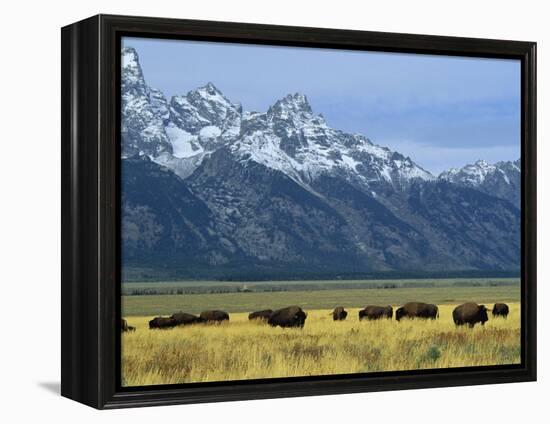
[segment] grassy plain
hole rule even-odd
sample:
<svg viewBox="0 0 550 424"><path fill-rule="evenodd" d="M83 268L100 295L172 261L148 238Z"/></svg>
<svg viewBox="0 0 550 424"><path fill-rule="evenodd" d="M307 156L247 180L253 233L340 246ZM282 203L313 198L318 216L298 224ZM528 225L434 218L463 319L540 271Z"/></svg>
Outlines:
<svg viewBox="0 0 550 424"><path fill-rule="evenodd" d="M138 328L135 332L122 334L122 385L132 386L287 377L455 367L520 363L520 307L518 303L510 303L511 313L507 319L491 319L483 326L455 328L450 315L455 305L441 305L439 321L358 321L356 308L350 308L348 319L339 323L332 320L329 309L309 310L304 330L272 328L265 324L249 322L246 313L232 313L230 322L219 325L196 325L165 330L149 330L147 326L149 316L132 316L128 318L128 324Z"/></svg>
<svg viewBox="0 0 550 424"><path fill-rule="evenodd" d="M122 334L122 380L124 385L131 386L356 373L520 363L520 289L518 279L493 279L306 281L244 283L234 282L195 282L129 283L123 285L122 314L137 331ZM357 311L368 304L397 306L414 300L439 304L441 317L435 321L397 321L358 322ZM506 302L512 307L508 319L490 319L484 327L455 328L451 317L453 306L468 301L483 303L490 307L496 302ZM148 330L148 322L152 317L182 311L196 313L207 309L221 309L230 313L230 322L219 325L196 325L165 330ZM267 308L276 309L294 304L299 305L309 314L304 329L280 329L247 320L248 312ZM335 323L329 314L334 306L344 306L349 311L348 320Z"/></svg>

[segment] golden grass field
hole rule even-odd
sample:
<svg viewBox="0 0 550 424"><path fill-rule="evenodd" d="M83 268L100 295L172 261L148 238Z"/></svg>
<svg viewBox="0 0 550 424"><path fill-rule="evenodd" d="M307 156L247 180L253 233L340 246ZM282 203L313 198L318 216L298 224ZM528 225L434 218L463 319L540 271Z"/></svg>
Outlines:
<svg viewBox="0 0 550 424"><path fill-rule="evenodd" d="M122 382L124 386L132 386L322 375L472 366L514 364L520 362L520 303L510 303L510 314L507 319L490 317L485 326L477 325L473 330L466 327L455 328L451 314L455 305L440 305L440 318L435 321L410 320L357 321L358 308L349 308L347 321L334 322L329 314L330 310L306 310L308 316L304 329L284 329L271 327L266 324L248 321L247 313L231 313L229 323L207 325L202 324L165 330L149 330L148 323L151 317L127 316L128 324L137 328L135 332L122 334Z"/></svg>

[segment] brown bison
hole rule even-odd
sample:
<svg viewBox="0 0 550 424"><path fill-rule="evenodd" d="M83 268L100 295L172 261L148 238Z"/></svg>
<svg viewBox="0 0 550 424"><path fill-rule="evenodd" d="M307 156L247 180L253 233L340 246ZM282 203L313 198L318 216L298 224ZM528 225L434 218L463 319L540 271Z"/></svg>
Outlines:
<svg viewBox="0 0 550 424"><path fill-rule="evenodd" d="M134 332L136 331L136 327L132 326L128 326L128 330L126 331L130 332Z"/></svg>
<svg viewBox="0 0 550 424"><path fill-rule="evenodd" d="M493 317L501 316L505 318L507 318L507 317L509 313L509 308L507 304L501 303L495 303L493 307L492 312Z"/></svg>
<svg viewBox="0 0 550 424"><path fill-rule="evenodd" d="M197 323L201 323L205 321L202 318L192 314L181 312L179 312L172 315L171 318L175 320L177 326L183 325L183 326Z"/></svg>
<svg viewBox="0 0 550 424"><path fill-rule="evenodd" d="M300 307L296 306L291 306L285 308L274 311L271 315L268 320L268 324L272 326L289 327L296 327L303 328L308 314L304 312Z"/></svg>
<svg viewBox="0 0 550 424"><path fill-rule="evenodd" d="M215 322L220 323L224 321L229 321L229 315L227 312L219 310L212 310L210 311L205 311L201 312L200 317L203 321L204 322Z"/></svg>
<svg viewBox="0 0 550 424"><path fill-rule="evenodd" d="M266 309L268 310L264 310L253 312L248 315L248 319L251 320L258 320L267 321L270 317L273 311L270 309Z"/></svg>
<svg viewBox="0 0 550 424"><path fill-rule="evenodd" d="M473 302L469 302L458 306L453 310L453 318L455 325L459 326L467 324L470 328L474 327L476 323L481 323L482 326L487 320L488 322L488 317L487 313L488 309L483 305L479 305Z"/></svg>
<svg viewBox="0 0 550 424"><path fill-rule="evenodd" d="M155 318L149 321L149 328L152 329L163 329L172 328L178 325L175 319L171 317L155 317Z"/></svg>
<svg viewBox="0 0 550 424"><path fill-rule="evenodd" d="M128 330L128 325L126 320L122 318L121 319L121 330L122 332L126 332L130 330Z"/></svg>
<svg viewBox="0 0 550 424"><path fill-rule="evenodd" d="M340 306L335 308L332 313L333 319L335 321L340 321L345 320L348 314L348 312L343 309L345 308Z"/></svg>
<svg viewBox="0 0 550 424"><path fill-rule="evenodd" d="M412 319L416 318L427 319L435 319L439 317L439 313L437 305L432 304L428 304L420 302L409 302L404 305L396 310L395 317L397 321L400 321L402 318L407 317Z"/></svg>
<svg viewBox="0 0 550 424"><path fill-rule="evenodd" d="M367 319L367 320L390 319L393 317L393 308L390 306L380 306L368 305L364 309L359 311L358 315L360 320Z"/></svg>

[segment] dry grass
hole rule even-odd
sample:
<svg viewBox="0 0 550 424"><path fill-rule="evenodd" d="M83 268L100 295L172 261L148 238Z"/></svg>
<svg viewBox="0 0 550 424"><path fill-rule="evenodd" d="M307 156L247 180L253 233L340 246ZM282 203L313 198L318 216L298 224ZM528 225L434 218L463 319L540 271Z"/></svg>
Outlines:
<svg viewBox="0 0 550 424"><path fill-rule="evenodd" d="M128 324L138 328L135 332L122 334L122 385L131 386L250 379L389 371L472 366L511 364L520 362L520 324L519 303L511 304L511 312L508 319L491 319L484 327L477 325L474 329L454 327L451 316L454 305L441 305L439 321L395 321L359 322L357 318L358 309L349 309L348 321L333 322L328 310L309 310L304 330L272 328L265 324L248 322L246 313L231 313L231 322L218 325L197 325L166 330L149 330L147 324L150 317L128 317Z"/></svg>

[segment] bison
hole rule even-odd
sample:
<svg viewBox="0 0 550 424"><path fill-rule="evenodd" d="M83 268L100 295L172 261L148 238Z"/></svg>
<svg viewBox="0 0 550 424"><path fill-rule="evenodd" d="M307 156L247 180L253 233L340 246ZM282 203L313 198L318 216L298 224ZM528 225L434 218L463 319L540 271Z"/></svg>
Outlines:
<svg viewBox="0 0 550 424"><path fill-rule="evenodd" d="M273 311L270 309L266 309L268 310L264 310L253 312L248 315L248 319L251 320L258 320L267 321L270 317Z"/></svg>
<svg viewBox="0 0 550 424"><path fill-rule="evenodd" d="M439 313L437 305L432 304L428 304L420 302L409 302L404 305L396 310L395 317L397 321L400 321L402 318L407 317L412 319L416 318L429 319L435 319L439 317Z"/></svg>
<svg viewBox="0 0 550 424"><path fill-rule="evenodd" d="M177 326L177 322L174 318L170 317L155 317L155 318L149 321L149 328L152 329L163 329L172 328L176 326Z"/></svg>
<svg viewBox="0 0 550 424"><path fill-rule="evenodd" d="M271 315L268 320L268 324L272 326L289 327L296 327L303 328L308 314L304 312L300 307L296 306L291 306L285 308L274 311Z"/></svg>
<svg viewBox="0 0 550 424"><path fill-rule="evenodd" d="M364 309L359 311L358 315L360 320L367 319L367 320L390 319L393 317L393 308L390 306L380 306L368 305Z"/></svg>
<svg viewBox="0 0 550 424"><path fill-rule="evenodd" d="M175 320L177 326L184 325L182 326L198 323L205 322L202 318L192 314L181 312L179 312L172 315L171 318Z"/></svg>
<svg viewBox="0 0 550 424"><path fill-rule="evenodd" d="M488 320L487 309L485 305L479 305L473 302L469 302L458 306L453 310L453 319L456 326L459 326L467 324L470 328L474 327L476 323L481 323L482 326Z"/></svg>
<svg viewBox="0 0 550 424"><path fill-rule="evenodd" d="M345 311L344 307L339 306L334 309L332 313L333 319L335 321L340 321L345 320L349 312Z"/></svg>
<svg viewBox="0 0 550 424"><path fill-rule="evenodd" d="M493 307L492 312L493 317L501 316L505 318L507 318L507 317L509 313L509 308L507 304L501 303L495 303Z"/></svg>
<svg viewBox="0 0 550 424"><path fill-rule="evenodd" d="M229 315L227 312L219 310L213 310L209 311L202 311L199 318L203 320L203 322L213 322L220 323L224 321L229 321Z"/></svg>

